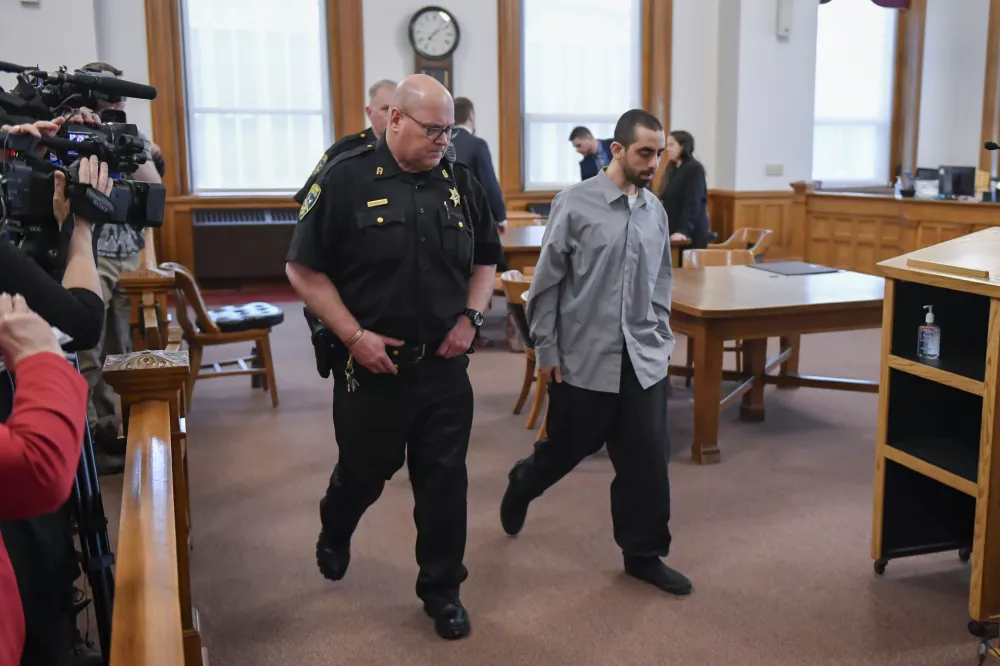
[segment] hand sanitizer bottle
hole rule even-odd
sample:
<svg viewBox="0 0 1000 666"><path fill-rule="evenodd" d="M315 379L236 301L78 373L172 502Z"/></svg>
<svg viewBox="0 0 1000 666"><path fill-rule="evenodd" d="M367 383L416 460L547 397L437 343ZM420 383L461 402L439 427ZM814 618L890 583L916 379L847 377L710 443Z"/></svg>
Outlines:
<svg viewBox="0 0 1000 666"><path fill-rule="evenodd" d="M920 326L918 330L918 357L925 359L938 359L940 351L940 342L941 332L940 327L935 324L935 319L932 305L924 305L924 309L928 311L926 315L924 325Z"/></svg>

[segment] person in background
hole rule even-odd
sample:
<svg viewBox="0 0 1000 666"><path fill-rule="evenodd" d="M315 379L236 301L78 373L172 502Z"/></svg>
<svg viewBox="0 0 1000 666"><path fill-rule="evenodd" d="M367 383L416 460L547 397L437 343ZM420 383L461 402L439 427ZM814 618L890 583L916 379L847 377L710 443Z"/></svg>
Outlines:
<svg viewBox="0 0 1000 666"><path fill-rule="evenodd" d="M506 209L487 142L482 138L475 136L476 130L475 111L472 101L464 97L455 98L455 123L456 131L452 141L458 160L468 166L474 177L484 188L489 205L499 233L503 234L506 230ZM477 347L492 347L493 341L482 335L477 335L476 342ZM505 270L506 266L498 265L498 272Z"/></svg>
<svg viewBox="0 0 1000 666"><path fill-rule="evenodd" d="M10 371L17 374L17 390L9 416L0 427L0 520L23 520L57 511L68 500L79 462L87 419L87 383L66 360L50 325L28 308L24 297L0 293L0 358L7 369L0 374L0 380L10 384ZM21 661L25 638L25 620L18 582L2 539L0 539L0 666L17 666ZM66 645L71 642L72 626L68 622L62 626ZM43 662L48 666L61 666L66 661L49 659ZM66 650L60 657L67 659L73 654Z"/></svg>
<svg viewBox="0 0 1000 666"><path fill-rule="evenodd" d="M569 139L576 150L583 158L580 162L581 180L586 180L597 175L600 170L608 166L611 162L612 156L610 147L613 139L596 140L588 127L578 126L572 130Z"/></svg>
<svg viewBox="0 0 1000 666"><path fill-rule="evenodd" d="M357 133L345 136L337 141L326 151L317 164L304 186L294 195L294 199L301 205L305 200L311 187L315 183L320 172L325 165L339 155L365 144L373 143L382 137L388 122L388 114L393 94L397 85L395 81L384 79L376 82L368 89L369 101L365 111L370 123L370 127Z"/></svg>
<svg viewBox="0 0 1000 666"><path fill-rule="evenodd" d="M455 99L455 122L457 131L452 141L456 150L457 159L468 166L474 177L478 180L485 190L492 214L497 223L499 231L503 234L506 224L506 209L495 171L488 145L484 139L476 136L476 119L474 105L468 98L460 97Z"/></svg>
<svg viewBox="0 0 1000 666"><path fill-rule="evenodd" d="M142 229L129 224L96 224L95 228L97 264L106 312L105 327L100 341L96 347L79 353L80 369L91 388L88 416L98 469L101 474L120 473L124 467L124 440L119 438L120 420L117 409L118 397L112 388L103 380L102 369L107 356L126 353L132 350L129 297L123 290L120 283L122 274L138 270L142 249L153 244L152 227ZM130 180L160 184L162 180L154 161L146 161L132 174L124 177ZM103 62L93 62L82 67L85 71L104 76L119 78L124 74L120 69ZM107 109L125 111L126 103L124 99L98 100L97 112ZM92 123L101 122L97 116L84 107L76 121ZM159 147L151 143L151 152L154 159L161 154ZM117 179L123 174L111 174Z"/></svg>
<svg viewBox="0 0 1000 666"><path fill-rule="evenodd" d="M691 240L691 244L685 249L702 249L707 247L709 228L707 209L707 181L704 167L694 156L695 141L691 133L681 130L674 130L668 136L666 142L666 154L668 162L664 175L659 196L667 213L671 232L671 241Z"/></svg>
<svg viewBox="0 0 1000 666"><path fill-rule="evenodd" d="M662 561L671 546L668 465L670 451L667 422L668 364L675 342L670 326L672 271L667 215L648 187L657 169L666 142L661 123L647 112L637 108L623 114L615 127L612 163L594 178L568 188L554 198L526 308L540 372L550 379L547 435L536 443L532 454L514 464L500 508L501 526L510 536L521 532L530 504L605 443L616 475L611 485L611 509L615 539L623 553L625 572L670 594L690 595L692 582Z"/></svg>

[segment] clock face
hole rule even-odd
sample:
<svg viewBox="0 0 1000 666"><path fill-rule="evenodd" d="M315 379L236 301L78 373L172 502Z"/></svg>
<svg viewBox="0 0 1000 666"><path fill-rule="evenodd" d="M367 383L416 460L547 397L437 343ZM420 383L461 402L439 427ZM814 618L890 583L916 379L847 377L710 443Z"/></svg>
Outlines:
<svg viewBox="0 0 1000 666"><path fill-rule="evenodd" d="M411 21L409 34L412 45L419 55L428 58L443 58L451 54L457 46L459 38L459 28L454 18L449 12L437 7L429 7L419 11Z"/></svg>

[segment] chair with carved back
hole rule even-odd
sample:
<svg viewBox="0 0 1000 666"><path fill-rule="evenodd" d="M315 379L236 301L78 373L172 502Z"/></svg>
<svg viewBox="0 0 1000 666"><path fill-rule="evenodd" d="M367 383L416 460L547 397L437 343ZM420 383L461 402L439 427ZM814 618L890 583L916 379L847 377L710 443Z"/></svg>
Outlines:
<svg viewBox="0 0 1000 666"><path fill-rule="evenodd" d="M272 406L277 407L279 402L270 342L270 330L284 320L283 312L275 306L265 303L253 303L208 310L196 281L190 271L182 265L170 262L162 264L161 268L172 270L175 277L174 294L176 301L176 314L183 338L188 347L190 374L185 388L186 402L190 405L196 380L221 377L252 376L252 387L259 387L271 393ZM202 364L203 351L207 347L252 341L254 347L250 355L224 361ZM189 307L194 313L194 320L190 318Z"/></svg>
<svg viewBox="0 0 1000 666"><path fill-rule="evenodd" d="M755 263L755 256L750 249L742 249L726 250L712 246L707 249L697 249L684 252L684 268L700 268L716 266L746 265ZM730 351L736 353L736 366L738 372L742 372L742 358L743 346L741 341L737 341L733 346L725 347L723 351ZM688 336L687 343L686 367L693 368L694 348L694 340ZM690 387L691 379L690 375L685 382Z"/></svg>
<svg viewBox="0 0 1000 666"><path fill-rule="evenodd" d="M725 241L721 243L709 244L707 249L714 250L750 250L754 257L754 263L759 261L766 251L774 242L775 236L772 230L760 228L745 227L736 229L732 235Z"/></svg>

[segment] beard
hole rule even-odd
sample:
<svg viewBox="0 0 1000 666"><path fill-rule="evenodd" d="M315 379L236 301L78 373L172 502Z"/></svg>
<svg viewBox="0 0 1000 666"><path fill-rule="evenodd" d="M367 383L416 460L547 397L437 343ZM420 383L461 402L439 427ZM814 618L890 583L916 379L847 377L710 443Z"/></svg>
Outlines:
<svg viewBox="0 0 1000 666"><path fill-rule="evenodd" d="M649 188L656 171L640 171L633 169L623 162L622 167L626 180L640 189Z"/></svg>

